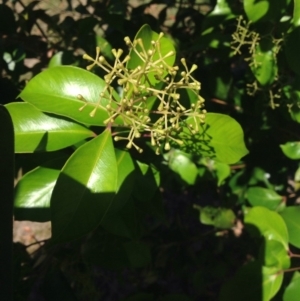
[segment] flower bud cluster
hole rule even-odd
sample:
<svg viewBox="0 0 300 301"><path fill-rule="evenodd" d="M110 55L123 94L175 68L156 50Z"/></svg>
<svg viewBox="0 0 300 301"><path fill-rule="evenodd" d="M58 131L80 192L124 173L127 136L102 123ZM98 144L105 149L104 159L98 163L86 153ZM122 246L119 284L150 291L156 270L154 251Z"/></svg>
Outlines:
<svg viewBox="0 0 300 301"><path fill-rule="evenodd" d="M109 126L124 127L128 129L126 136L118 134L114 137L115 141L122 140L127 140L127 148L134 147L137 151L142 152L142 150L133 140L142 137L149 137L151 141L151 145L155 147L158 154L162 145L166 151L170 149L170 143L174 142L179 144L183 143L180 139L176 138L184 126L187 126L192 134L196 134L199 130L199 123L203 123L205 119L204 100L199 94L201 86L199 82L192 77L191 73L197 69L197 65L193 65L190 69L187 66L185 59L180 59L185 71L180 71L178 66L170 66L166 61L167 57L176 56L174 51L163 54L161 50L161 39L164 35L161 33L156 41L151 41L151 46L146 48L142 40L136 38L133 42L126 36L125 41L130 50L130 54L126 56L122 56L124 52L120 49L113 49L112 52L115 58L114 64L110 64L100 53L100 48L96 48L96 57L95 59L86 54L83 58L92 62L86 69L90 70L95 66L99 66L108 73L104 76L105 87L100 94L100 98L90 115L94 116L98 108L100 107L108 112L109 118L103 122ZM186 89L193 93L196 100L187 109L180 101L180 96L179 89ZM116 81L122 88L122 95L120 99L114 99L112 84ZM133 68L130 60L133 54L140 64ZM106 98L108 102L105 108L101 103L102 98ZM188 118L194 121L192 125L185 124L185 120ZM123 122L114 123L117 118Z"/></svg>

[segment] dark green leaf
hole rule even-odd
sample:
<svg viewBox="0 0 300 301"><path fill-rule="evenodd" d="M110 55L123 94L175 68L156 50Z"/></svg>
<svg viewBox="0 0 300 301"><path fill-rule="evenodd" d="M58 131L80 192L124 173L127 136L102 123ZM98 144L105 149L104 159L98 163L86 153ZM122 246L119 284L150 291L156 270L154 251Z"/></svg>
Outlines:
<svg viewBox="0 0 300 301"><path fill-rule="evenodd" d="M59 176L52 195L51 202L52 238L54 242L67 241L78 238L90 232L98 226L109 208L117 190L118 178L117 164L110 131L105 130L102 134L77 149L69 159L63 168Z"/></svg>
<svg viewBox="0 0 300 301"><path fill-rule="evenodd" d="M128 256L131 267L138 268L144 267L150 264L151 260L151 255L149 247L143 243L138 241L132 241L124 243L124 248L127 255Z"/></svg>
<svg viewBox="0 0 300 301"><path fill-rule="evenodd" d="M112 213L118 211L123 208L130 196L134 187L135 181L135 168L134 163L131 157L129 152L117 149L115 149L117 163L118 171L118 186L117 193L109 209L109 213Z"/></svg>
<svg viewBox="0 0 300 301"><path fill-rule="evenodd" d="M300 46L300 28L298 25L292 32L288 33L285 39L285 53L286 59L289 65L290 69L299 75L300 73L300 62L299 58Z"/></svg>

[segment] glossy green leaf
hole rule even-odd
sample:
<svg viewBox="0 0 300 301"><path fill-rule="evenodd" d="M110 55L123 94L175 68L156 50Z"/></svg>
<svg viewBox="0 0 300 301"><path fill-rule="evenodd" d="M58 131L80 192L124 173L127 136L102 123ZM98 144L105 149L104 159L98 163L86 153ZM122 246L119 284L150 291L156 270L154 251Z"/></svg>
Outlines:
<svg viewBox="0 0 300 301"><path fill-rule="evenodd" d="M77 149L69 159L63 168L59 176L52 195L51 202L52 233L54 242L67 241L78 238L90 232L98 226L109 208L117 190L118 180L118 175L117 164L110 131L105 130L102 134Z"/></svg>
<svg viewBox="0 0 300 301"><path fill-rule="evenodd" d="M108 118L108 112L103 108L107 105L109 96L100 99L100 94L103 90L105 86L104 80L92 73L83 69L71 66L57 66L46 70L31 79L19 96L25 101L32 104L41 111L51 113L68 117L84 124L102 126L104 120ZM114 91L114 98L118 100L119 98L118 94ZM96 108L95 116L91 116L92 112Z"/></svg>
<svg viewBox="0 0 300 301"><path fill-rule="evenodd" d="M289 243L299 248L300 248L300 234L299 236L300 230L300 207L298 206L287 206L280 214L284 221L286 225L288 231L289 237Z"/></svg>
<svg viewBox="0 0 300 301"><path fill-rule="evenodd" d="M296 160L300 159L300 142L288 142L283 145L280 145L281 148L283 152L288 158Z"/></svg>
<svg viewBox="0 0 300 301"><path fill-rule="evenodd" d="M195 184L198 175L198 171L197 167L191 160L187 155L179 150L173 150L169 151L168 158L168 164L169 168L180 176L182 180L184 180L187 184L191 185Z"/></svg>
<svg viewBox="0 0 300 301"><path fill-rule="evenodd" d="M133 190L135 183L135 168L134 163L129 152L123 150L115 149L116 158L118 171L118 176L117 193L109 209L109 214L120 210L125 205Z"/></svg>
<svg viewBox="0 0 300 301"><path fill-rule="evenodd" d="M211 41L209 46L213 47L213 43L217 45L224 44L224 41L222 44L222 39L224 39L224 33L220 34L219 30L214 30L219 26L217 25L225 22L225 21L236 17L236 16L227 0L217 0L215 5L212 10L206 17L203 21L203 25L202 28L204 29L200 44L204 43L204 45L208 45L204 36L206 36Z"/></svg>
<svg viewBox="0 0 300 301"><path fill-rule="evenodd" d="M257 234L257 230L261 236L263 236L267 239L271 239L276 240L283 244L286 250L288 250L288 245L289 237L287 228L285 223L281 216L276 212L270 210L264 207L257 206L248 210L245 216L244 220L246 225L249 226L249 231L253 232L253 234Z"/></svg>
<svg viewBox="0 0 300 301"><path fill-rule="evenodd" d="M52 151L64 148L72 145L87 138L92 137L95 135L92 131L85 127L64 118L54 116L45 114L35 108L35 107L28 103L11 103L6 106L12 118L14 126L15 136L15 152L20 153L43 151Z"/></svg>
<svg viewBox="0 0 300 301"><path fill-rule="evenodd" d="M194 208L199 210L200 212L200 222L207 225L211 225L217 228L224 229L229 229L233 227L236 217L234 213L231 209L221 208L215 208L210 206L202 207L195 205Z"/></svg>
<svg viewBox="0 0 300 301"><path fill-rule="evenodd" d="M16 220L27 220L41 222L50 220L50 201L52 192L60 172L60 170L67 158L60 158L58 159L47 162L24 175L18 182L15 188L15 198L14 202L15 210L14 215Z"/></svg>
<svg viewBox="0 0 300 301"><path fill-rule="evenodd" d="M246 191L246 196L249 202L252 206L260 206L265 207L271 210L276 210L282 201L282 197L273 190L265 188L259 187L251 187Z"/></svg>
<svg viewBox="0 0 300 301"><path fill-rule="evenodd" d="M282 243L276 240L271 239L269 240L265 240L261 248L260 253L261 260L263 265L267 267L276 267L279 269L286 269L290 267L291 262L290 257L287 251Z"/></svg>
<svg viewBox="0 0 300 301"><path fill-rule="evenodd" d="M232 164L237 162L248 153L248 151L245 145L243 131L240 125L232 118L230 116L216 113L207 113L206 116L205 124L198 124L199 129L199 133L192 135L187 127L184 128L183 132L179 134L179 138L183 141L183 145L179 147L183 151L188 154L213 158L217 161L228 164ZM196 123L193 118L188 118L186 121L187 124L191 124L195 127ZM178 144L173 146L178 148Z"/></svg>
<svg viewBox="0 0 300 301"><path fill-rule="evenodd" d="M276 59L276 54L274 48L273 42L269 39L261 39L259 44L255 47L255 51L253 57L253 61L251 65L251 69L254 75L257 80L262 86L266 86L272 84L277 76L278 70Z"/></svg>
<svg viewBox="0 0 300 301"><path fill-rule="evenodd" d="M296 271L293 276L290 282L286 288L283 295L283 301L297 301L299 300L300 292L300 272Z"/></svg>
<svg viewBox="0 0 300 301"><path fill-rule="evenodd" d="M173 66L175 59L175 49L173 44L171 40L165 37L162 37L159 42L160 47L158 52L153 55L153 61L159 60L162 57L164 57L171 52L174 54L163 59L163 62L169 66ZM142 40L144 49L146 51L153 49L151 41L157 41L160 35L151 30L150 26L146 24L142 26L136 35L134 40L140 39ZM127 66L128 69L134 69L144 64L144 59L133 50L131 50L129 54L131 59L128 61ZM156 73L151 72L147 75L151 84L155 84L160 82L155 78ZM143 49L139 46L137 46L138 51L143 52Z"/></svg>

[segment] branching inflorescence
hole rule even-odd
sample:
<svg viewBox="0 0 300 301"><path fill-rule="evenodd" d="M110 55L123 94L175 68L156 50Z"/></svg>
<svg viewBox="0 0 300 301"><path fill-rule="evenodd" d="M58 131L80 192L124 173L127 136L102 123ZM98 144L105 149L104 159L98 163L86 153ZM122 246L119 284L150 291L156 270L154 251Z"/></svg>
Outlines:
<svg viewBox="0 0 300 301"><path fill-rule="evenodd" d="M135 39L133 42L126 36L125 41L130 50L130 54L121 59L123 52L121 49L113 49L112 52L115 58L114 64L110 64L104 57L100 55L100 48L96 48L96 57L95 59L86 54L83 58L93 62L86 68L90 70L97 65L107 72L104 78L106 84L104 89L100 94L99 102L90 114L91 116L95 115L97 108L100 107L108 112L109 118L103 122L108 126L124 127L128 129L128 133L127 137L120 135L114 137L115 141L124 140L128 140L127 147L129 149L133 146L137 151L142 152L142 149L135 144L134 139L144 136L150 137L152 146L156 147L156 153L160 153L160 146L163 145L165 150L170 150L170 142L174 142L180 145L184 142L177 138L180 131L182 131L183 126L187 126L192 134L199 133L199 123L203 123L205 119L204 100L199 94L201 86L199 82L192 77L191 73L197 69L196 64L188 69L185 59L180 59L185 71L179 71L179 66L171 66L165 61L176 53L173 51L163 54L161 50L161 40L163 35L161 32L156 41L151 41L151 46L146 49L142 39ZM179 89L187 89L194 94L196 100L187 109L180 101L180 96ZM115 81L122 87L122 94L120 99L115 99L112 86ZM132 55L136 56L139 63L136 67L128 66ZM101 104L101 99L105 98L109 101L104 108ZM193 124L186 124L185 120L188 118L194 121ZM122 121L116 124L114 123L117 118Z"/></svg>

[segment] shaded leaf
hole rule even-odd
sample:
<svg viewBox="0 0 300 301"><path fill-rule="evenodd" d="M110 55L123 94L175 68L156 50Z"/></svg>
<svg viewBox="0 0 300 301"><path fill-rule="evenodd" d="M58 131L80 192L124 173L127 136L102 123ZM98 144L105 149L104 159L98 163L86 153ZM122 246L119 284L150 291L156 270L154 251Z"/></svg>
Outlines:
<svg viewBox="0 0 300 301"><path fill-rule="evenodd" d="M129 198L130 197L134 187L136 175L135 177L135 166L133 161L129 152L123 150L115 149L116 158L118 171L118 176L117 193L109 209L109 213L112 213L118 211L123 208Z"/></svg>
<svg viewBox="0 0 300 301"><path fill-rule="evenodd" d="M211 225L217 228L224 229L229 229L233 227L236 217L234 213L231 209L221 208L216 208L209 206L204 207L200 207L194 204L194 208L199 210L200 212L200 222L207 225Z"/></svg>
<svg viewBox="0 0 300 301"><path fill-rule="evenodd" d="M283 273L279 273L278 268L270 267L263 267L257 262L252 262L245 265L239 269L234 277L230 280L222 287L220 297L218 300L223 301L252 301L256 300L265 301L270 301L276 294L280 288L282 283L283 277Z"/></svg>
<svg viewBox="0 0 300 301"><path fill-rule="evenodd" d="M124 248L129 260L131 267L138 268L144 267L150 264L151 262L151 257L150 248L145 244L141 242L137 241L131 241L124 243Z"/></svg>
<svg viewBox="0 0 300 301"><path fill-rule="evenodd" d="M298 26L289 33L287 35L285 39L285 49L284 47L286 59L291 70L295 72L298 76L300 73L300 60L298 59L299 55L300 47L300 27Z"/></svg>
<svg viewBox="0 0 300 301"><path fill-rule="evenodd" d="M68 160L61 172L54 188L51 200L51 210L52 232L54 242L67 241L78 238L90 232L98 226L106 213L114 197L117 190L117 182L118 176L117 165L110 131L105 130L102 134L77 149Z"/></svg>

